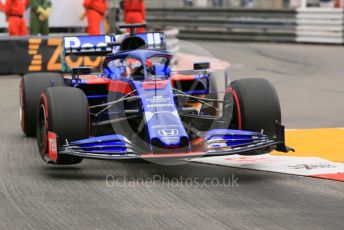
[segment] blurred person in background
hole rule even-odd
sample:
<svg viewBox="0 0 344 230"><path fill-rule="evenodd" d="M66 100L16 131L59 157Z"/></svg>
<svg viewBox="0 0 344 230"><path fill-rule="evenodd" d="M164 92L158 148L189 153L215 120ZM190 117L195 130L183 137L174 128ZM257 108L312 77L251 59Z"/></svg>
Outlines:
<svg viewBox="0 0 344 230"><path fill-rule="evenodd" d="M8 31L10 36L23 36L28 35L26 23L24 16L24 13L28 5L28 0L6 0L6 2L4 6L4 12L5 12L8 23Z"/></svg>
<svg viewBox="0 0 344 230"><path fill-rule="evenodd" d="M335 0L334 6L337 8L343 8L344 6L344 0Z"/></svg>
<svg viewBox="0 0 344 230"><path fill-rule="evenodd" d="M51 1L49 0L30 0L31 11L30 18L30 34L33 35L48 35L49 33L49 24L48 20L51 13L52 5Z"/></svg>
<svg viewBox="0 0 344 230"><path fill-rule="evenodd" d="M108 5L107 0L84 0L84 1L83 5L85 9L85 13L79 18L82 20L84 20L86 16L87 18L88 25L87 29L87 33L90 35L100 35L101 33L101 25L106 15L108 9Z"/></svg>
<svg viewBox="0 0 344 230"><path fill-rule="evenodd" d="M123 4L124 10L124 20L126 24L137 24L144 23L145 21L146 12L145 9L145 4L143 0L124 0L124 6ZM140 28L136 29L137 34L138 33L144 33L145 31L145 29L143 28Z"/></svg>

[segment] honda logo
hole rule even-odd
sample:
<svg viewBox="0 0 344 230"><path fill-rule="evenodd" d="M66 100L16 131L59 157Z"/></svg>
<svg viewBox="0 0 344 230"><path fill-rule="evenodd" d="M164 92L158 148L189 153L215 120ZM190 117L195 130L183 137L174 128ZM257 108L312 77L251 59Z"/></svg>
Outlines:
<svg viewBox="0 0 344 230"><path fill-rule="evenodd" d="M179 135L179 131L176 129L160 129L158 132L159 135L165 137L177 136Z"/></svg>

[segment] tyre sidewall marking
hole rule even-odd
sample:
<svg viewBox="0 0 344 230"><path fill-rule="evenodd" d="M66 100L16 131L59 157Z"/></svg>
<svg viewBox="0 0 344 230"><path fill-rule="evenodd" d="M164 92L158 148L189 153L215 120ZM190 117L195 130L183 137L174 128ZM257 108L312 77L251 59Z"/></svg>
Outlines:
<svg viewBox="0 0 344 230"><path fill-rule="evenodd" d="M48 152L48 139L49 123L48 125L49 117L49 113L47 100L46 95L47 94L43 93L42 92L41 99L43 103L41 106L43 106L44 111L45 115L45 133L43 138L42 145L39 146L39 151L42 158L44 159L45 156Z"/></svg>
<svg viewBox="0 0 344 230"><path fill-rule="evenodd" d="M20 86L20 121L22 130L25 134L25 115L24 98L24 86L23 81L25 80L22 80Z"/></svg>
<svg viewBox="0 0 344 230"><path fill-rule="evenodd" d="M226 93L228 93L232 95L234 99L237 110L238 122L238 129L241 130L242 130L242 116L241 109L240 105L239 98L236 92L233 88L227 88Z"/></svg>

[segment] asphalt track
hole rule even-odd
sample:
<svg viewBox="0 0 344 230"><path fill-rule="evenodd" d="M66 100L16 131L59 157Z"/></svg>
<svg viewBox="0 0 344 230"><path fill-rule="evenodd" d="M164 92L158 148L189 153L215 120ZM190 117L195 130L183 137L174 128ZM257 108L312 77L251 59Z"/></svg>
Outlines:
<svg viewBox="0 0 344 230"><path fill-rule="evenodd" d="M66 167L56 167L44 164L38 156L35 140L24 138L19 127L18 91L20 76L0 76L0 229L169 229L342 229L344 222L344 184L339 182L272 173L199 164L195 163L177 166L165 166L136 161L124 162L84 161L80 166ZM232 61L232 79L254 76L268 78L275 84L279 93L284 114L283 119L288 128L344 127L344 79L342 75L344 71L344 47L279 44L265 44L214 42L197 42L218 57ZM228 186L228 180L235 179L232 186Z"/></svg>

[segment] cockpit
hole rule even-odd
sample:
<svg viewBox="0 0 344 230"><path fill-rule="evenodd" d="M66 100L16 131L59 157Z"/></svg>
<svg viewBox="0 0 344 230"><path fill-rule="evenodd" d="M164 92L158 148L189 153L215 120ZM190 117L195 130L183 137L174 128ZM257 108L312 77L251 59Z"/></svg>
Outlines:
<svg viewBox="0 0 344 230"><path fill-rule="evenodd" d="M171 74L170 61L171 63L171 56L163 52L153 52L149 50L142 50L138 51L133 51L125 55L118 55L117 58L113 58L106 62L105 70L111 74L113 78L118 79L123 78L127 78L135 80L156 79L156 80L169 78Z"/></svg>

